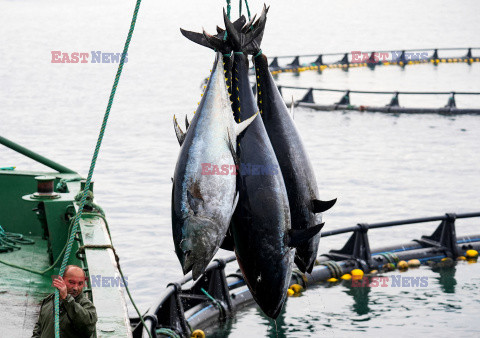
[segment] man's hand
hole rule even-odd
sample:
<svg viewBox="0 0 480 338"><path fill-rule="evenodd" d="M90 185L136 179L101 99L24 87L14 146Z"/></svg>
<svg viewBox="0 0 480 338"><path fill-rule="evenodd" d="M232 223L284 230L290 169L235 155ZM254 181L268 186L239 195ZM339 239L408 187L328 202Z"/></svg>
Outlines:
<svg viewBox="0 0 480 338"><path fill-rule="evenodd" d="M53 286L57 288L59 291L59 295L60 299L64 300L67 296L67 289L66 285L61 276L60 276L53 281Z"/></svg>

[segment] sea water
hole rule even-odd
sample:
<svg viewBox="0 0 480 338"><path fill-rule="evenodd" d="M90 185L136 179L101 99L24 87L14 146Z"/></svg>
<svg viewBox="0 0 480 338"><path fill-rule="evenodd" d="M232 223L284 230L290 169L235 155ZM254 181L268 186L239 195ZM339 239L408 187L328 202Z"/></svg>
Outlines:
<svg viewBox="0 0 480 338"><path fill-rule="evenodd" d="M185 113L191 119L201 96L201 82L209 74L215 53L185 40L178 28L214 32L216 24L222 26L222 1L143 2L95 171L95 193L97 201L106 211L115 245L134 297L142 312L155 302L168 283L179 279L183 275L173 247L170 216L171 180L179 149L172 123L173 113L183 122ZM480 116L403 115L351 112L322 112L298 108L295 112L295 121L314 166L321 199L339 198L336 206L324 214L325 231L360 223L475 211L480 210ZM108 57L106 62L92 62L92 55L121 53L135 5L133 1L10 1L0 0L0 134L64 165L86 176L118 64ZM278 330L255 306L240 312L235 319L208 332L220 336L242 337L246 334L257 336L286 337L365 335L384 333L396 336L421 334L429 336L479 335L480 325L474 318L479 309L479 265L462 264L448 272L434 272L426 267L406 272L402 276L428 277L428 287L353 288L344 284L311 288L300 297L290 298L277 321ZM480 7L477 1L327 2L301 1L272 1L262 48L267 56L357 51L452 47L480 47L478 14ZM480 91L480 63L397 67L357 68L347 71L337 70L278 75L277 82L286 85L358 90L417 91ZM405 242L432 232L438 224L430 223L370 231L371 248ZM47 169L0 146L0 167L16 166L18 170ZM400 96L400 105L415 107L443 107L448 96ZM54 63L52 52L89 54L88 63ZM391 96L353 95L352 104L385 105ZM457 235L480 233L479 220L458 220ZM320 253L343 246L349 235L324 238L320 245ZM457 106L480 108L480 97L457 96ZM318 103L329 104L339 101L340 93L320 93L315 98ZM262 1L249 1L251 12L261 12ZM304 95L299 91L285 92L287 101ZM232 17L238 17L238 4L233 4Z"/></svg>

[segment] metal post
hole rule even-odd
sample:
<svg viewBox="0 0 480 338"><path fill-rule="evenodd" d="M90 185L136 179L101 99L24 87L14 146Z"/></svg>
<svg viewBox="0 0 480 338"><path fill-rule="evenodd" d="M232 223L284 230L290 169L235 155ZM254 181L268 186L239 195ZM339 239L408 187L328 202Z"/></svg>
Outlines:
<svg viewBox="0 0 480 338"><path fill-rule="evenodd" d="M22 146L1 136L0 137L0 143L9 148L34 160L61 173L67 173L78 174L74 171L51 160Z"/></svg>
<svg viewBox="0 0 480 338"><path fill-rule="evenodd" d="M452 92L450 96L446 105L445 104L445 108L456 108L455 96L455 92Z"/></svg>
<svg viewBox="0 0 480 338"><path fill-rule="evenodd" d="M467 54L466 54L465 58L469 58L468 59L472 58L472 48L468 48Z"/></svg>
<svg viewBox="0 0 480 338"><path fill-rule="evenodd" d="M350 98L349 96L350 92L351 91L347 90L340 100L340 101L334 104L339 105L350 105Z"/></svg>
<svg viewBox="0 0 480 338"><path fill-rule="evenodd" d="M397 92L395 92L394 95L391 100L389 104L385 105L388 107L399 107L399 101L398 97L399 93Z"/></svg>
<svg viewBox="0 0 480 338"><path fill-rule="evenodd" d="M276 57L274 57L273 61L270 63L269 68L277 69L280 68L278 62L278 58Z"/></svg>
<svg viewBox="0 0 480 338"><path fill-rule="evenodd" d="M440 224L431 236L424 236L419 240L415 240L418 242L429 247L437 247L442 248L453 256L453 258L457 258L459 254L457 243L456 233L455 226L456 215L447 213L445 218Z"/></svg>
<svg viewBox="0 0 480 338"><path fill-rule="evenodd" d="M319 55L317 59L314 62L315 65L319 66L323 65L323 56L321 55Z"/></svg>
<svg viewBox="0 0 480 338"><path fill-rule="evenodd" d="M306 103L315 103L314 100L313 94L313 90L311 87L306 94L304 96L299 102Z"/></svg>
<svg viewBox="0 0 480 338"><path fill-rule="evenodd" d="M326 256L329 258L337 261L342 260L349 260L349 259L357 261L361 265L363 269L369 269L373 267L373 262L371 256L371 252L369 244L368 236L368 232L369 226L365 223L361 223L363 224L358 224L356 229L352 235L342 249L338 250L331 250Z"/></svg>
<svg viewBox="0 0 480 338"><path fill-rule="evenodd" d="M291 68L295 67L296 68L300 66L299 57L300 56L296 56L292 62L287 65L293 67Z"/></svg>

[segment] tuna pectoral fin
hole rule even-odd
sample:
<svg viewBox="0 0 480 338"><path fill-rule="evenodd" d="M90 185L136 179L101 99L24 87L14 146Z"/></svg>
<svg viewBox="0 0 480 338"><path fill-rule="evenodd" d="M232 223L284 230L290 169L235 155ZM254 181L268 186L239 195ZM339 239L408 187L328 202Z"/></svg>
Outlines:
<svg viewBox="0 0 480 338"><path fill-rule="evenodd" d="M323 223L316 225L316 226L305 229L297 230L295 229L291 229L288 233L288 246L292 247L294 248L299 247L305 244L323 228L324 224L325 223Z"/></svg>
<svg viewBox="0 0 480 338"><path fill-rule="evenodd" d="M235 132L237 136L247 128L253 121L257 116L259 114L258 110L256 113L249 118L239 123L236 123L235 126Z"/></svg>
<svg viewBox="0 0 480 338"><path fill-rule="evenodd" d="M229 132L227 131L228 138L227 143L228 141L228 146L234 161L235 165L238 166L240 165L240 161L236 153L235 147Z"/></svg>
<svg viewBox="0 0 480 338"><path fill-rule="evenodd" d="M237 192L234 198L232 208L232 216L234 212L238 203L239 199L239 192Z"/></svg>
<svg viewBox="0 0 480 338"><path fill-rule="evenodd" d="M312 200L312 212L315 213L320 213L328 210L336 203L337 199L335 199L328 201Z"/></svg>
<svg viewBox="0 0 480 338"><path fill-rule="evenodd" d="M176 119L175 114L173 117L173 122L176 135L178 141L180 145L180 147L183 143L185 139L185 135L186 135L181 129Z"/></svg>

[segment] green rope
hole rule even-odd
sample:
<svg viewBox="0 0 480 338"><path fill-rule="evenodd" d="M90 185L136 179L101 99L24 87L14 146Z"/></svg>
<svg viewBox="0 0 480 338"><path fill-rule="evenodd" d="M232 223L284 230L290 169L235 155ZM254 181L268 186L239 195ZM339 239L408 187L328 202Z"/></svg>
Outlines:
<svg viewBox="0 0 480 338"><path fill-rule="evenodd" d="M89 189L99 151L103 138L109 115L123 67L128 50L135 26L137 16L141 2L141 0L137 0L128 34L121 57L120 61L112 88L108 103L102 124L92 159L83 194L78 212L75 216L74 224L60 269L59 275L63 275L65 269L70 255L75 233L76 233L83 210ZM55 291L54 303L55 313L55 337L60 338L59 317L59 291L57 288Z"/></svg>
<svg viewBox="0 0 480 338"><path fill-rule="evenodd" d="M245 1L245 3L248 15L249 21L251 20L251 15L250 10L248 5L248 1L246 0Z"/></svg>
<svg viewBox="0 0 480 338"><path fill-rule="evenodd" d="M227 4L227 16L230 21L231 15L230 17L231 7L231 0L226 0Z"/></svg>
<svg viewBox="0 0 480 338"><path fill-rule="evenodd" d="M231 0L226 0L227 4L227 16L230 21L231 4ZM226 41L227 37L227 32L225 29L225 32L223 40Z"/></svg>
<svg viewBox="0 0 480 338"><path fill-rule="evenodd" d="M24 238L22 234L18 233L5 232L3 228L0 225L0 253L5 252L10 252L16 250L20 250L21 248L22 247L16 245L16 244L20 244L31 245L35 243L34 241L30 239Z"/></svg>
<svg viewBox="0 0 480 338"><path fill-rule="evenodd" d="M54 268L63 256L62 256L64 253L67 247L68 243L65 243L65 244L62 250L53 264L44 270L37 270L25 267L20 266L15 264L0 260L0 263L11 267L20 269L29 272L40 275L43 275ZM70 235L71 228L72 230L73 221L72 219L68 232Z"/></svg>
<svg viewBox="0 0 480 338"><path fill-rule="evenodd" d="M199 289L212 301L219 310L222 314L223 312L223 307L219 302L219 301L212 296L203 288Z"/></svg>

